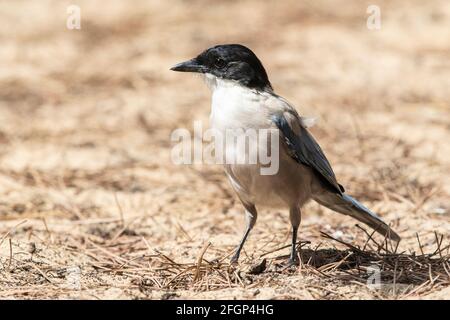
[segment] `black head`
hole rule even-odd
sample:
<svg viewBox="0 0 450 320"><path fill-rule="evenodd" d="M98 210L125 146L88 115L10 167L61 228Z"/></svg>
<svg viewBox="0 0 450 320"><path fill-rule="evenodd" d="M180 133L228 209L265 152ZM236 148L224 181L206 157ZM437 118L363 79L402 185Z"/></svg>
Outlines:
<svg viewBox="0 0 450 320"><path fill-rule="evenodd" d="M272 89L266 72L262 64L255 54L248 48L242 45L236 44L231 44L227 45L220 45L207 49L195 58L185 62L176 65L170 70L185 72L209 73L219 78L236 81L245 86L258 89Z"/></svg>

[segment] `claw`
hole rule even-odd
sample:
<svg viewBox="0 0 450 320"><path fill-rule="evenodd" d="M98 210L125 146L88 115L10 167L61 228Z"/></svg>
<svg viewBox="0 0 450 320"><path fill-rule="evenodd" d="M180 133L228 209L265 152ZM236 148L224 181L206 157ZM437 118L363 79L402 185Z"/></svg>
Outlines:
<svg viewBox="0 0 450 320"><path fill-rule="evenodd" d="M286 260L285 267L290 268L288 267L297 266L299 265L299 260L296 258L290 257L287 261Z"/></svg>

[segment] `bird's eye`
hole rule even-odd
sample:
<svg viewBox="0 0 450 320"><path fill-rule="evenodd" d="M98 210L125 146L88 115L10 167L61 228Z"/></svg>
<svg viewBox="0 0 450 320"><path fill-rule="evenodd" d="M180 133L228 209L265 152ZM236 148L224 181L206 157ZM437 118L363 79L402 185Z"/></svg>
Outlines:
<svg viewBox="0 0 450 320"><path fill-rule="evenodd" d="M214 63L215 67L219 68L223 68L224 67L226 63L225 62L222 58L219 57L215 59Z"/></svg>

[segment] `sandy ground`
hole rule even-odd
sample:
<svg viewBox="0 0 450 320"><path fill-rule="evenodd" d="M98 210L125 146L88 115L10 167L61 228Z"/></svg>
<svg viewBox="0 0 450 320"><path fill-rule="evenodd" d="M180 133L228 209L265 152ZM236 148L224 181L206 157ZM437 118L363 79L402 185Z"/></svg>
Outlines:
<svg viewBox="0 0 450 320"><path fill-rule="evenodd" d="M382 13L381 31L366 28L368 2L362 1L107 1L17 0L0 2L0 298L134 299L223 298L270 299L366 299L449 298L450 162L450 2L443 1L377 1ZM349 192L382 216L404 238L396 250L376 235L372 240L349 218L331 212L312 202L305 208L299 237L302 242L302 265L298 268L282 269L282 263L288 253L289 227L287 211L262 209L238 267L228 267L228 258L244 229L243 211L218 165L177 166L172 163L170 133L177 128L193 129L193 121L200 120L208 124L210 92L198 78L168 71L171 65L193 56L214 43L242 43L252 48L265 64L276 92L290 100L302 115L318 117L318 124L311 129L332 163L339 180ZM66 7L73 2L82 8L82 30L66 29ZM367 287L372 268L380 268L381 287ZM266 257L267 267L252 275L251 265L260 263Z"/></svg>

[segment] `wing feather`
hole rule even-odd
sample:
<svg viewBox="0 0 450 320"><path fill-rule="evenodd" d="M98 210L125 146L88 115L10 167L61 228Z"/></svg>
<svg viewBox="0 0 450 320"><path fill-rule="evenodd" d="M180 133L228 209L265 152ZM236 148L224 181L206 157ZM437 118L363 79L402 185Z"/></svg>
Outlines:
<svg viewBox="0 0 450 320"><path fill-rule="evenodd" d="M319 178L333 191L340 194L345 191L343 188L338 182L329 162L318 144L313 137L304 126L300 118L296 113L290 112L285 112L282 114L273 115L272 120L279 129L283 135L285 143L287 147L291 157L301 164L311 167Z"/></svg>

